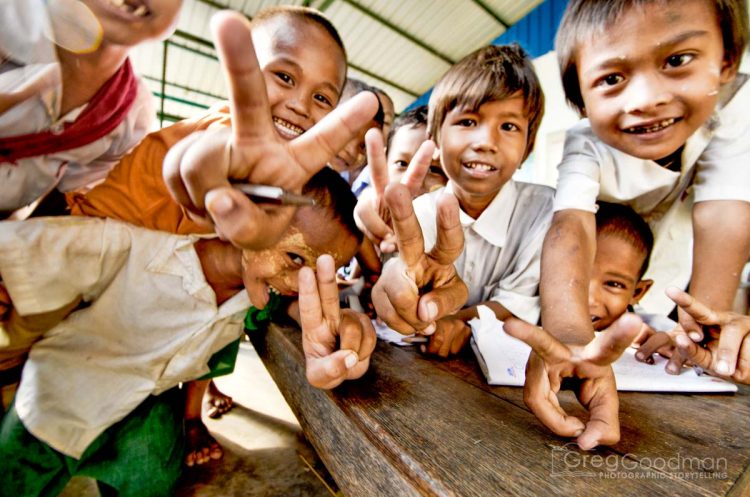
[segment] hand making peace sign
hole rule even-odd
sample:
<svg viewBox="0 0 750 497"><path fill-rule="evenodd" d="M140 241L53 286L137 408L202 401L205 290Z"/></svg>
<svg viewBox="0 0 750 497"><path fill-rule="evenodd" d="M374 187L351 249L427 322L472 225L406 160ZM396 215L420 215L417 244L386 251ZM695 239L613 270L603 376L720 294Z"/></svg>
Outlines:
<svg viewBox="0 0 750 497"><path fill-rule="evenodd" d="M339 298L335 275L335 264L331 255L321 255L317 261L317 276L310 267L302 267L299 273L299 308L308 382L315 387L327 389L334 388L344 381L361 377L368 369L371 355L376 345L376 335L371 321L366 315L347 309L339 309Z"/></svg>
<svg viewBox="0 0 750 497"><path fill-rule="evenodd" d="M576 437L580 447L587 450L601 444L610 445L619 441L620 435L618 412L619 402L614 376L611 365L630 344L640 330L642 322L635 314L625 314L608 329L586 345L564 345L543 329L514 318L506 320L504 328L508 334L525 342L533 349L527 362L524 389L524 401L541 422L558 435ZM575 379L574 391L579 401L590 413L589 421L584 424L579 418L567 415L560 405L557 396L565 378Z"/></svg>
<svg viewBox="0 0 750 497"><path fill-rule="evenodd" d="M434 247L429 253L425 253L423 235L412 205L411 191L404 185L395 183L386 189L385 198L390 211L399 249L399 256L386 264L380 277L373 289L372 298L378 316L391 328L403 334L419 333L430 334L434 332L437 319L461 309L468 296L467 287L457 274L454 263L463 249L464 237L458 214L458 202L452 194L442 194L437 205L437 239Z"/></svg>
<svg viewBox="0 0 750 497"><path fill-rule="evenodd" d="M213 221L217 232L239 247L251 249L265 248L274 244L284 232L294 213L293 207L262 208L252 202L243 194L230 186L230 180L279 186L298 193L309 178L353 138L358 130L371 121L378 108L378 101L374 94L362 92L329 114L313 127L292 141L284 141L275 131L269 107L264 78L256 57L248 21L241 14L226 11L216 14L211 21L211 27L222 67L228 85L232 127L192 134L171 149L164 162L164 179L171 193L195 218Z"/></svg>

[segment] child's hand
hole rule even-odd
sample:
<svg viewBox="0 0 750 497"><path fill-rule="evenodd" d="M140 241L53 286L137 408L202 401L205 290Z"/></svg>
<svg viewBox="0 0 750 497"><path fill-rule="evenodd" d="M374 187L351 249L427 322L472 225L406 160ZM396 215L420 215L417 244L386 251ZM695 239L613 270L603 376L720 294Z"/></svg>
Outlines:
<svg viewBox="0 0 750 497"><path fill-rule="evenodd" d="M675 347L672 332L657 332L644 323L638 337L634 340L633 345L637 350L635 357L638 361L650 364L654 364L653 354L657 353L662 356L670 359L665 366L665 370L671 374L679 374L682 364L684 360Z"/></svg>
<svg viewBox="0 0 750 497"><path fill-rule="evenodd" d="M458 354L466 344L471 334L471 328L461 319L451 316L437 320L435 332L429 338L429 342L421 347L423 352L436 355L445 358L452 354Z"/></svg>
<svg viewBox="0 0 750 497"><path fill-rule="evenodd" d="M344 381L361 377L368 370L370 358L376 344L376 334L371 322L367 316L348 309L340 310L334 262L330 255L321 255L317 261L317 275L308 267L303 267L299 273L299 310L306 364L307 377L310 384L318 388L328 389L336 387Z"/></svg>
<svg viewBox="0 0 750 497"><path fill-rule="evenodd" d="M526 366L526 379L524 387L524 401L541 422L558 435L576 438L581 449L588 450L600 445L610 445L619 441L620 435L618 414L619 403L614 376L611 365L631 343L641 327L640 318L633 314L625 314L605 333L601 334L585 346L564 345L544 330L515 318L505 321L505 332L525 342L533 348ZM560 407L557 395L565 378L576 380L573 388L579 401L590 413L589 421L585 424L578 417L570 416Z"/></svg>
<svg viewBox="0 0 750 497"><path fill-rule="evenodd" d="M364 191L358 200L354 213L357 225L368 238L384 253L393 253L396 249L395 235L389 225L390 217L383 201L385 190L389 183L389 176L382 134L380 130L372 127L365 136L368 163L371 169L371 175L372 187ZM400 182L406 186L414 198L421 190L422 184L428 171L435 148L434 142L427 140L422 143L412 159Z"/></svg>
<svg viewBox="0 0 750 497"><path fill-rule="evenodd" d="M703 335L710 338L704 348L690 338L679 325L676 331L674 339L680 351L693 363L712 373L729 378L742 383L750 383L750 317L732 312L718 312L714 311L687 293L675 287L669 287L667 291L668 296L701 326Z"/></svg>
<svg viewBox="0 0 750 497"><path fill-rule="evenodd" d="M218 233L239 247L257 249L272 246L285 231L294 213L291 207L264 209L230 186L230 179L257 184L276 185L298 193L309 178L353 138L358 130L371 121L376 112L378 103L374 94L362 92L328 115L312 128L293 141L285 141L276 133L270 112L264 78L258 64L247 20L240 13L220 12L213 17L211 24L219 56L229 88L232 127L195 133L185 138L170 150L164 162L164 179L172 195L195 218L213 222Z"/></svg>
<svg viewBox="0 0 750 497"><path fill-rule="evenodd" d="M453 195L445 194L437 202L437 241L430 253L424 253L424 242L420 226L412 207L411 194L405 185L396 184L388 187L385 194L387 204L391 213L400 255L386 264L380 278L373 288L372 297L377 314L389 327L403 334L418 333L428 335L435 331L437 320L460 309L467 299L468 291L466 286L457 274L453 263L463 250L463 232L459 221L457 200Z"/></svg>

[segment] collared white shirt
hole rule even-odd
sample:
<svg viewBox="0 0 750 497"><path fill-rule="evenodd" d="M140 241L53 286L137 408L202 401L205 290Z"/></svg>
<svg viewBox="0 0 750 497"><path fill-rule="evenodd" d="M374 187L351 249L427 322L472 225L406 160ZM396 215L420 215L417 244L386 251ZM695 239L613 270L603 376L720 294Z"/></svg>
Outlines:
<svg viewBox="0 0 750 497"><path fill-rule="evenodd" d="M750 85L746 71L738 74L736 82L722 90L722 105L710 119L687 140L683 152L680 172L671 171L650 160L640 159L626 154L603 143L592 131L588 119L582 120L567 132L563 158L560 166L553 210L576 209L596 212L596 200L629 205L647 221L654 233L655 243L649 268L644 278L653 279L655 284L640 302L649 313L668 313L675 304L663 293L667 286L686 287L690 278L692 261L692 209L694 202L717 200L737 200L750 201Z"/></svg>
<svg viewBox="0 0 750 497"><path fill-rule="evenodd" d="M128 414L147 397L201 376L209 371L207 362L214 353L241 336L244 314L251 304L244 290L217 308L215 294L205 279L194 245L198 237L171 234L143 229L110 219L63 217L0 223L0 273L16 309L24 315L50 311L82 297L86 303L49 331L32 347L15 400L17 412L25 427L36 437L62 453L78 458L98 435Z"/></svg>
<svg viewBox="0 0 750 497"><path fill-rule="evenodd" d="M455 263L458 274L468 286L469 296L466 305L471 306L487 300L497 301L516 316L534 324L538 321L540 310L538 292L540 273L540 260L543 241L551 221L554 190L550 187L509 180L479 217L474 219L459 208L459 215L465 238L463 251ZM446 187L421 196L414 201L414 210L422 229L425 242L425 249L429 251L434 245L437 237L436 204L439 196L445 191L453 192L450 180Z"/></svg>
<svg viewBox="0 0 750 497"><path fill-rule="evenodd" d="M35 80L47 80L51 83L46 90L0 113L0 137L9 137L63 128L65 123L74 121L87 105L73 109L65 115L60 115L62 92L61 71L54 45L47 37L52 30L47 12L47 2L43 0L6 0L0 3L0 93L11 93L21 85L33 84ZM13 164L0 161L0 211L11 211L27 205L56 188L64 192L81 188L104 179L113 166L147 134L155 121L155 109L152 97L144 81L138 77L138 93L127 116L112 132L96 141L78 148L43 156L24 158Z"/></svg>

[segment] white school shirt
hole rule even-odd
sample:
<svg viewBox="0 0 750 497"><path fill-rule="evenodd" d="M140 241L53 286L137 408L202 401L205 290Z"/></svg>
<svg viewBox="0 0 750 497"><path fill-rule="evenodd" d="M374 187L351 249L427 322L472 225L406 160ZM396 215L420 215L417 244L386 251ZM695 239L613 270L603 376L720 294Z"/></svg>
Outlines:
<svg viewBox="0 0 750 497"><path fill-rule="evenodd" d="M15 399L15 407L26 429L39 439L64 454L78 458L103 431L126 416L146 398L203 375L209 371L208 360L216 352L242 335L244 314L251 304L245 291L240 292L217 308L215 294L206 281L194 247L198 237L171 234L148 230L110 219L75 217L59 217L0 223L0 273L16 309L23 315L45 312L59 308L81 296L86 303L49 331L31 349Z"/></svg>
<svg viewBox="0 0 750 497"><path fill-rule="evenodd" d="M0 115L0 137L9 137L63 128L65 123L74 121L85 110L86 104L74 109L64 115L59 115L62 96L61 70L54 45L45 34L51 31L45 0L5 0L0 3L0 93L10 93L19 86L48 78L53 82L46 90L12 107ZM29 204L56 188L64 192L82 188L105 178L114 165L148 133L155 120L155 108L151 94L143 80L138 78L138 90L135 100L126 117L113 131L96 141L78 148L46 155L21 159L14 164L0 160L0 211L12 211Z"/></svg>
<svg viewBox="0 0 750 497"><path fill-rule="evenodd" d="M711 118L688 139L684 147L680 172L671 171L652 161L633 157L603 143L592 131L588 119L582 120L567 132L562 162L558 167L558 181L553 210L578 209L595 213L597 200L629 205L648 222L654 234L655 242L648 271L643 278L654 279L654 285L641 301L641 306L651 313L668 314L675 304L663 293L667 286L686 287L690 279L692 260L692 207L695 202L718 200L735 200L750 201L750 85L747 74L741 72L733 84L723 89L720 101L727 103L716 110Z"/></svg>
<svg viewBox="0 0 750 497"><path fill-rule="evenodd" d="M459 208L459 216L464 234L464 249L455 264L458 273L468 287L469 295L465 306L471 306L489 300L498 302L516 316L535 325L539 319L540 307L538 292L542 244L551 221L554 190L550 187L509 180L478 218L474 219ZM414 201L414 210L423 232L425 250L429 251L435 244L437 236L436 213L436 203L443 191L453 192L452 181L445 187L419 197Z"/></svg>

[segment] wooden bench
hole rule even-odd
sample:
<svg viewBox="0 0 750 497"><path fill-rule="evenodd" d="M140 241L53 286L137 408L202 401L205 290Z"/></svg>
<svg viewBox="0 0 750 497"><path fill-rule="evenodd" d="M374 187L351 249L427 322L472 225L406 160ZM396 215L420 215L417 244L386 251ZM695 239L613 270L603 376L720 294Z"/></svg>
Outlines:
<svg viewBox="0 0 750 497"><path fill-rule="evenodd" d="M626 393L620 394L622 441L613 447L586 452L546 429L524 405L521 388L487 386L470 351L459 358L443 361L422 356L414 349L404 349L379 342L368 373L361 380L348 382L330 392L312 388L306 381L299 329L273 324L266 334L259 333L251 339L263 361L295 413L305 433L346 496L420 496L565 495L679 495L683 496L746 495L750 492L750 388L742 387L737 395L681 395ZM583 412L569 391L560 398L564 408L580 416Z"/></svg>

